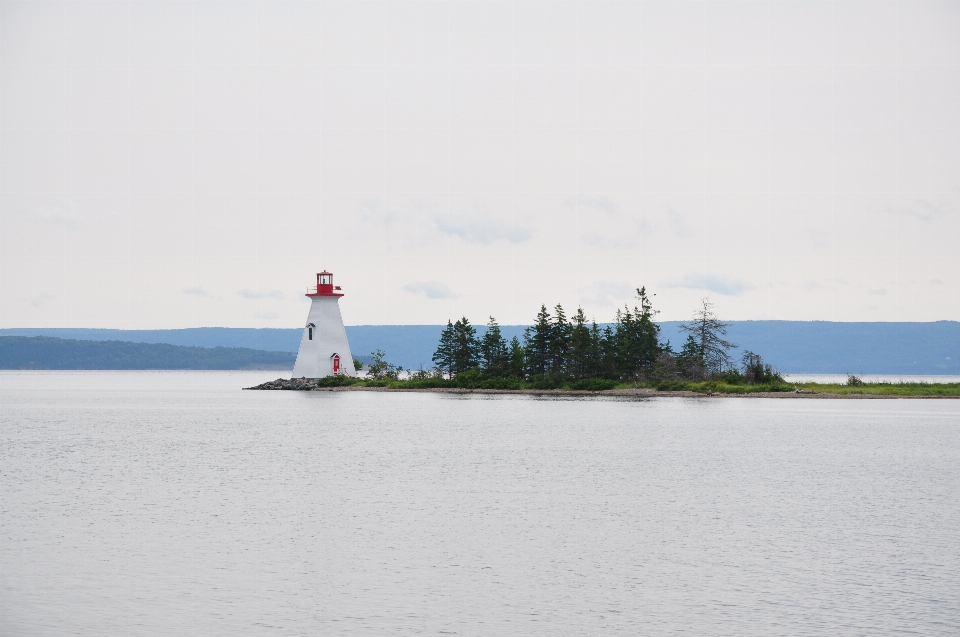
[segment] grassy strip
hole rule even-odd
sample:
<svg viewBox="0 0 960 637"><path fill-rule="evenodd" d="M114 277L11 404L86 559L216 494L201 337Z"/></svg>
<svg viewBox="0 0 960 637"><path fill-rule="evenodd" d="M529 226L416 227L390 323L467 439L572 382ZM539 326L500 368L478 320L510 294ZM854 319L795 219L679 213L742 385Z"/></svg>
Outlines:
<svg viewBox="0 0 960 637"><path fill-rule="evenodd" d="M686 391L706 394L710 393L743 394L767 392L793 392L796 388L792 385L783 383L755 384L732 384L721 381L705 381L699 382L677 381L667 381L669 382L646 383L639 386L664 391Z"/></svg>
<svg viewBox="0 0 960 637"><path fill-rule="evenodd" d="M396 389L420 389L445 388L510 390L539 389L539 390L554 389L601 391L622 387L633 387L613 380L592 378L563 383L558 383L540 379L522 381L515 378L488 378L484 379L473 376L451 380L439 378L400 380L391 380L385 379L373 380L357 379L344 376L322 378L318 382L319 387L337 387L353 385L367 387L384 387Z"/></svg>
<svg viewBox="0 0 960 637"><path fill-rule="evenodd" d="M903 382L895 383L884 382L880 383L865 383L858 385L807 383L797 383L793 384L797 389L814 392L847 395L886 395L909 396L960 396L960 383L935 383Z"/></svg>

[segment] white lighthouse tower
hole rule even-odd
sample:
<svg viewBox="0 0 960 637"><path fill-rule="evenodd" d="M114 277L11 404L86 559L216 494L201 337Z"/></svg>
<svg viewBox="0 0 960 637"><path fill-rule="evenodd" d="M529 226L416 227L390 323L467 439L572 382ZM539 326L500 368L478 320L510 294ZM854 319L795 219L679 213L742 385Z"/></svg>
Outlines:
<svg viewBox="0 0 960 637"><path fill-rule="evenodd" d="M317 274L317 284L309 290L306 296L311 298L312 302L293 371L292 378L320 378L333 375L355 376L352 353L349 346L338 303L343 294L339 292L340 286L334 287L332 273L324 271Z"/></svg>

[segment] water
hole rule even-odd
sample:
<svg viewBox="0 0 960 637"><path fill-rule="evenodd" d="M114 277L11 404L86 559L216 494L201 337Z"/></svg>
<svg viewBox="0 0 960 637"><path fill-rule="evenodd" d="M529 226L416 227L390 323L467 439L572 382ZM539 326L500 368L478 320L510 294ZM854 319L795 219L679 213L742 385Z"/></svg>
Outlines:
<svg viewBox="0 0 960 637"><path fill-rule="evenodd" d="M618 400L394 393L242 392L237 389L270 378L265 372L0 372L0 631L4 635L361 635L384 634L531 635L957 635L960 622L960 400L832 401L734 398Z"/></svg>

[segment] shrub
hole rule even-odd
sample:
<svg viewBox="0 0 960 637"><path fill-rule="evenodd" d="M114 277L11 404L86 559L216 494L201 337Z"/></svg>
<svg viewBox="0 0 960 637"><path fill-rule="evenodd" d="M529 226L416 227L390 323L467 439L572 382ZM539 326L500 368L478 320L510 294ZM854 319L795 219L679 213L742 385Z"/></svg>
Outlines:
<svg viewBox="0 0 960 637"><path fill-rule="evenodd" d="M750 351L745 351L742 358L742 362L743 372L742 376L744 381L749 384L781 384L785 382L780 373L773 369L771 365L765 363L759 355Z"/></svg>
<svg viewBox="0 0 960 637"><path fill-rule="evenodd" d="M847 380L846 385L851 386L862 386L864 383L862 379L855 375L849 374Z"/></svg>
<svg viewBox="0 0 960 637"><path fill-rule="evenodd" d="M337 375L333 376L329 376L318 379L317 386L322 387L339 387L352 385L358 382L357 379L344 375Z"/></svg>
<svg viewBox="0 0 960 637"><path fill-rule="evenodd" d="M533 375L528 380L528 386L533 389L544 390L559 388L560 382L556 379L548 375Z"/></svg>
<svg viewBox="0 0 960 637"><path fill-rule="evenodd" d="M598 391L602 391L614 389L619 384L615 380L599 378L586 378L570 383L569 388L575 390Z"/></svg>
<svg viewBox="0 0 960 637"><path fill-rule="evenodd" d="M521 382L515 378L494 377L483 380L480 384L480 388L485 389L510 390L518 390L522 388Z"/></svg>
<svg viewBox="0 0 960 637"><path fill-rule="evenodd" d="M414 389L438 388L454 386L453 382L437 376L429 376L421 378L416 377L406 381L401 381L402 384L396 384L399 386Z"/></svg>
<svg viewBox="0 0 960 637"><path fill-rule="evenodd" d="M456 374L453 380L454 386L461 388L479 388L484 378L482 373L479 369L473 368L474 369L469 369Z"/></svg>

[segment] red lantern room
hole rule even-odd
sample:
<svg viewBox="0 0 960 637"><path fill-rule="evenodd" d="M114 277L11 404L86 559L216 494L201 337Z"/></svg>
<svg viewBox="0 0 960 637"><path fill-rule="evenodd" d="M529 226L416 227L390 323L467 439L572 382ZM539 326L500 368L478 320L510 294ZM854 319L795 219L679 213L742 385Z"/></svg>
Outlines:
<svg viewBox="0 0 960 637"><path fill-rule="evenodd" d="M334 296L339 297L344 295L338 291L342 288L333 285L333 273L324 271L316 274L316 286L312 288L308 289L306 296L310 297L321 296Z"/></svg>

